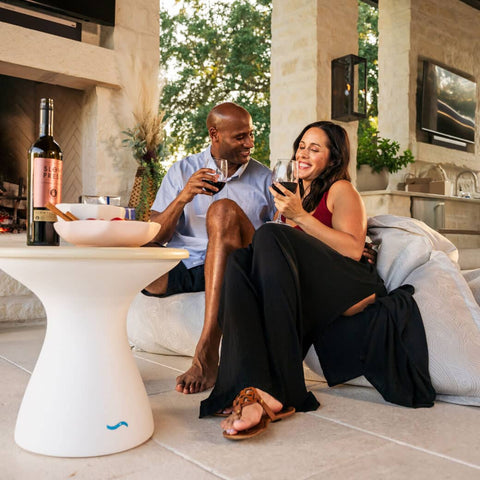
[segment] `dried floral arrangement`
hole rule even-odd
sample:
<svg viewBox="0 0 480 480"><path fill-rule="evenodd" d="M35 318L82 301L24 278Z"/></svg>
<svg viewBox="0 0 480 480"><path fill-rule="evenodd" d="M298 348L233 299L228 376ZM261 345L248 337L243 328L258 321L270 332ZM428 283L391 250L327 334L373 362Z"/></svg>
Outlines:
<svg viewBox="0 0 480 480"><path fill-rule="evenodd" d="M138 102L133 109L134 126L123 131L124 138L122 142L123 146L130 148L138 165L136 176L129 202L129 206L136 208L136 219L141 220L148 220L151 206L160 185L166 172L166 168L164 163L168 153L164 119L164 113L151 105L159 104L154 102L147 86L142 85L143 94L136 98Z"/></svg>

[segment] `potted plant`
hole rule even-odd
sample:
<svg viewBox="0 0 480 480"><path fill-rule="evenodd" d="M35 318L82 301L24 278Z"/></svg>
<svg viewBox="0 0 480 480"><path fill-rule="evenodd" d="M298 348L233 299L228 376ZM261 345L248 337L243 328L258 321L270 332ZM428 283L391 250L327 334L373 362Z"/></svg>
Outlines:
<svg viewBox="0 0 480 480"><path fill-rule="evenodd" d="M156 194L166 172L164 161L167 153L163 117L163 112L154 112L145 108L141 113L133 114L136 121L135 126L122 132L127 137L122 140L123 146L131 148L133 155L137 162L138 166L128 206L136 208L136 220L148 221L151 206L155 198Z"/></svg>
<svg viewBox="0 0 480 480"><path fill-rule="evenodd" d="M360 191L371 190L381 190L386 188L388 184L388 174L397 172L409 164L415 161L413 154L409 149L404 150L402 154L399 154L400 148L399 143L387 138L380 137L379 132L373 125L370 124L360 132L358 139L357 162L357 186Z"/></svg>

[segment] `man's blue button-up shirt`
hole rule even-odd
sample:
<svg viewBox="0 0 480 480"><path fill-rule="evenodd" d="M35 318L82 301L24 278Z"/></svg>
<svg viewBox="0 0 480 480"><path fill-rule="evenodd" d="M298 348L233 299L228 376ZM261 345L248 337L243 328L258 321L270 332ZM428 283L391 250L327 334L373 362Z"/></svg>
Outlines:
<svg viewBox="0 0 480 480"><path fill-rule="evenodd" d="M183 261L188 269L204 263L208 239L206 229L206 212L213 201L224 198L232 199L242 208L256 229L267 221L272 220L275 210L273 198L268 189L271 183L271 171L266 166L251 158L248 163L242 166L228 179L225 187L212 197L200 194L195 196L193 200L185 206L184 210L178 221L174 235L168 243L168 247L188 249L190 256ZM164 211L168 206L178 195L192 175L201 168L216 168L209 146L204 152L188 156L172 165L165 176L151 209L160 212Z"/></svg>

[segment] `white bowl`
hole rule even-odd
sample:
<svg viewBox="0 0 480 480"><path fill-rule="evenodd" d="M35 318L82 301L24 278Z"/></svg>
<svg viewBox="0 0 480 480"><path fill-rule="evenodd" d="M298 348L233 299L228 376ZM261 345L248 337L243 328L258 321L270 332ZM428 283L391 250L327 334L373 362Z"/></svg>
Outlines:
<svg viewBox="0 0 480 480"><path fill-rule="evenodd" d="M153 222L148 222L121 220L116 221L96 220L79 220L77 221L61 221L54 223L54 228L62 239L77 246L110 247L139 247L149 242L156 236L160 229L160 224Z"/></svg>
<svg viewBox="0 0 480 480"><path fill-rule="evenodd" d="M60 203L55 206L60 210L65 213L68 211L76 217L81 220L92 218L104 220L110 220L113 218L125 218L125 208L120 206L96 204L70 203ZM64 221L64 220L57 216L58 221Z"/></svg>

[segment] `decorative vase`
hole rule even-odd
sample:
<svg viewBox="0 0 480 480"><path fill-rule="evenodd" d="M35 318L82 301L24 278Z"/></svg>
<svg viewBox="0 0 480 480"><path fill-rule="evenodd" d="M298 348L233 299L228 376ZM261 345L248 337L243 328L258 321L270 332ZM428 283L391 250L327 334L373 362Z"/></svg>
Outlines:
<svg viewBox="0 0 480 480"><path fill-rule="evenodd" d="M389 175L387 169L383 169L378 173L373 171L369 165L362 164L357 170L357 175L356 184L359 191L385 190L388 184L389 179Z"/></svg>
<svg viewBox="0 0 480 480"><path fill-rule="evenodd" d="M132 207L136 209L136 220L143 221L148 221L150 216L151 207L157 193L154 187L153 180L148 174L147 168L139 166L137 169L134 182L127 207Z"/></svg>

